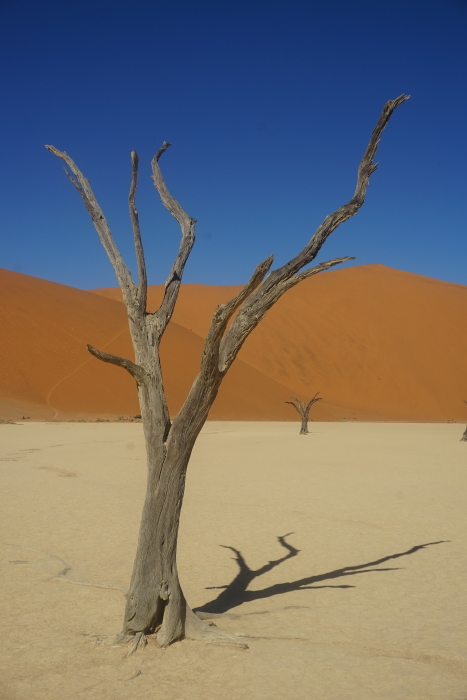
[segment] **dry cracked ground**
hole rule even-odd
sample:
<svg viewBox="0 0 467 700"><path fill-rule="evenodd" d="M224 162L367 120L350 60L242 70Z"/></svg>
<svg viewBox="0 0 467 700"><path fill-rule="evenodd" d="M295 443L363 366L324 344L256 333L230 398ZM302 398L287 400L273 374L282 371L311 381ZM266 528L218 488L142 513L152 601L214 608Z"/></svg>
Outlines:
<svg viewBox="0 0 467 700"><path fill-rule="evenodd" d="M1 700L108 700L170 698L174 700L260 699L329 700L467 700L466 585L466 528L467 444L459 441L464 425L311 423L311 435L298 436L298 423L208 423L198 441L190 467L180 533L179 568L187 597L191 606L232 616L218 619L218 626L245 636L249 649L184 641L161 651L151 639L146 648L125 659L126 648L111 645L112 635L118 632L134 554L145 480L144 450L141 424L36 423L0 426L1 573L3 638L0 695Z"/></svg>

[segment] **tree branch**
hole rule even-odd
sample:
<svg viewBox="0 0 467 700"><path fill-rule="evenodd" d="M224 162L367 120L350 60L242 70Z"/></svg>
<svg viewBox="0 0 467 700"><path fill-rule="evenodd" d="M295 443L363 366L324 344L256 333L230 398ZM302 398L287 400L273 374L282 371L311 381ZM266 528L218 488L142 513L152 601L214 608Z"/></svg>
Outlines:
<svg viewBox="0 0 467 700"><path fill-rule="evenodd" d="M302 418L305 417L305 406L303 402L295 395L292 399L291 401L285 401L285 403L293 406Z"/></svg>
<svg viewBox="0 0 467 700"><path fill-rule="evenodd" d="M164 141L151 163L152 167L154 184L159 193L163 204L178 221L182 231L182 238L179 250L166 283L164 295L161 305L155 315L158 321L157 326L160 338L163 334L171 318L177 299L185 265L192 249L195 239L195 228L196 220L190 217L168 190L158 163L161 155L172 145Z"/></svg>
<svg viewBox="0 0 467 700"><path fill-rule="evenodd" d="M222 373L227 370L234 360L247 337L259 323L269 310L285 292L303 280L339 264L355 259L354 257L343 257L324 262L299 274L293 276L278 283L258 298L258 292L262 290L263 284L240 310L232 325L222 340L219 357L219 369Z"/></svg>
<svg viewBox="0 0 467 700"><path fill-rule="evenodd" d="M304 401L301 401L295 394L291 401L285 401L285 403L293 406L300 415L302 419L313 420L309 418L309 413L312 405L322 399L322 397L318 397L319 392L317 392L310 400L306 406Z"/></svg>
<svg viewBox="0 0 467 700"><path fill-rule="evenodd" d="M410 97L402 95L394 100L387 102L374 129L358 169L357 184L354 195L351 200L326 218L305 247L296 257L269 275L250 297L238 313L232 325L222 341L219 364L220 371L225 371L232 363L245 340L271 307L286 291L304 279L351 258L342 258L322 264L298 274L300 270L313 260L330 234L342 223L358 212L363 203L371 174L377 169L373 161L381 135L395 109Z"/></svg>
<svg viewBox="0 0 467 700"><path fill-rule="evenodd" d="M52 145L45 145L47 149L66 163L76 178L74 178L65 170L67 175L78 191L92 219L101 241L112 265L114 269L126 303L133 304L136 296L136 288L131 278L131 274L128 268L124 262L116 245L109 227L102 211L96 199L89 183L71 157L65 152L60 151Z"/></svg>
<svg viewBox="0 0 467 700"><path fill-rule="evenodd" d="M87 349L91 355L104 362L116 365L125 369L137 382L139 384L143 383L148 376L147 372L140 366L127 359L100 351L89 344L85 344Z"/></svg>
<svg viewBox="0 0 467 700"><path fill-rule="evenodd" d="M273 255L258 265L248 283L240 290L236 296L226 303L218 306L214 313L204 346L200 370L178 415L174 420L174 424L183 424L196 411L206 411L206 416L214 399L223 377L222 373L219 369L219 349L222 338L229 321L238 308L258 286L264 278L273 262Z"/></svg>
<svg viewBox="0 0 467 700"><path fill-rule="evenodd" d="M139 159L136 151L131 151L132 173L132 178L128 200L131 221L133 230L135 249L138 271L138 280L139 284L138 291L138 306L141 314L146 311L147 293L147 277L144 253L142 244L138 213L135 203L135 196L137 185L138 167Z"/></svg>
<svg viewBox="0 0 467 700"><path fill-rule="evenodd" d="M285 403L291 405L298 410L301 405L301 402L295 397L291 400L293 401L285 401Z"/></svg>
<svg viewBox="0 0 467 700"><path fill-rule="evenodd" d="M289 277L297 272L314 259L329 236L339 225L357 213L359 208L363 205L370 177L377 167L373 162L382 133L395 109L411 97L403 94L394 100L388 101L384 106L378 121L373 131L368 145L358 168L357 183L354 195L350 201L331 214L326 217L303 250L297 256L280 268L272 273L265 283L265 291L275 285L280 281Z"/></svg>
<svg viewBox="0 0 467 700"><path fill-rule="evenodd" d="M319 392L317 392L310 400L306 407L306 410L308 413L310 409L313 404L320 400L322 400L322 397L318 397Z"/></svg>
<svg viewBox="0 0 467 700"><path fill-rule="evenodd" d="M262 281L272 265L273 259L273 254L265 260L257 266L252 276L247 284L239 291L237 295L227 302L218 306L214 313L208 333L206 337L201 364L202 370L206 369L214 356L216 357L215 364L216 370L220 344L225 331L230 320L236 311L258 286Z"/></svg>

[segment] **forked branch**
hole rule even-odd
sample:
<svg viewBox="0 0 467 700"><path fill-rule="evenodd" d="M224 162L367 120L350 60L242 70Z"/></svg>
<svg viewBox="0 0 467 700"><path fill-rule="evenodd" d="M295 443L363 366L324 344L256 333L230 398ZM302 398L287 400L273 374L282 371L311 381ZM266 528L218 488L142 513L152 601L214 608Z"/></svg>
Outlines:
<svg viewBox="0 0 467 700"><path fill-rule="evenodd" d="M291 401L284 402L291 405L294 407L301 417L301 425L300 434L308 435L308 425L310 409L313 404L322 399L322 397L318 397L319 392L317 392L310 400L307 404L299 399L295 394Z"/></svg>
<svg viewBox="0 0 467 700"><path fill-rule="evenodd" d="M217 372L221 370L218 366L218 359L220 343L230 320L239 307L258 286L262 281L272 265L273 259L273 254L271 256L258 265L248 283L239 291L237 295L227 302L218 306L215 311L211 323L210 328L206 337L203 353L201 367L201 373L205 374L210 371Z"/></svg>
<svg viewBox="0 0 467 700"><path fill-rule="evenodd" d="M251 297L247 304L243 306L231 327L222 340L220 348L219 361L219 372L225 372L231 366L245 340L266 314L269 309L273 306L284 293L303 280L314 275L355 258L347 256L324 262L301 273L292 276L279 282L263 294L258 303L254 303Z"/></svg>
<svg viewBox="0 0 467 700"><path fill-rule="evenodd" d="M313 404L322 399L322 397L318 397L319 392L317 392L310 400L307 404L299 399L295 394L294 398L293 396L291 401L286 401L285 403L292 405L299 413L302 417L305 416L308 418L310 409Z"/></svg>
<svg viewBox="0 0 467 700"><path fill-rule="evenodd" d="M318 401L323 399L321 398L323 397L318 397L319 392L317 392L312 398L309 402L306 407L306 411L309 411L312 405Z"/></svg>
<svg viewBox="0 0 467 700"><path fill-rule="evenodd" d="M90 215L111 263L114 268L128 311L136 312L141 319L146 312L147 290L147 277L145 261L141 238L138 214L135 203L135 197L137 185L138 164L139 160L136 151L131 152L132 168L132 176L128 202L133 231L138 272L139 284L138 289L131 278L131 274L116 245L107 222L88 181L69 155L48 144L47 149L66 163L72 174L65 168L67 175L80 194ZM171 144L164 142L152 160L152 168L154 183L163 203L181 225L182 237L179 250L165 285L165 291L162 303L155 315L157 319L155 326L159 341L170 320L178 295L184 268L194 243L195 237L194 233L196 221L187 214L178 202L169 192L158 164L160 157Z"/></svg>
<svg viewBox="0 0 467 700"><path fill-rule="evenodd" d="M264 285L265 289L275 285L281 280L288 278L316 258L320 249L331 233L342 223L357 213L359 208L363 205L370 177L377 167L373 162L382 133L395 109L411 97L403 94L397 98L386 103L375 127L358 169L356 189L351 200L331 214L326 217L303 250L297 256L277 270L272 273Z"/></svg>
<svg viewBox="0 0 467 700"><path fill-rule="evenodd" d="M220 366L223 371L230 366L246 338L267 312L283 293L302 280L350 258L342 258L323 264L299 274L300 270L315 259L322 246L330 234L342 223L358 212L364 201L370 177L377 167L373 162L381 135L395 109L409 98L405 94L387 102L383 108L381 115L372 133L370 140L358 169L357 183L354 195L350 201L325 218L308 243L297 256L277 270L273 271L247 300L240 309L222 344L220 358Z"/></svg>

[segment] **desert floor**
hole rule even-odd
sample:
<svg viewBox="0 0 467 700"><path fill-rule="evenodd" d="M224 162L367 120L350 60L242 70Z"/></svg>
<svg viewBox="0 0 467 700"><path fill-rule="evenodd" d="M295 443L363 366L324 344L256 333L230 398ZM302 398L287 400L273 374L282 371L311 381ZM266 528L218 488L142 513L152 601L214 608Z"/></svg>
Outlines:
<svg viewBox="0 0 467 700"><path fill-rule="evenodd" d="M299 436L296 423L208 423L200 437L189 470L180 534L179 567L184 589L191 606L240 613L241 617L221 619L219 627L249 636L249 650L184 641L162 651L151 641L145 649L124 659L125 648L110 646L108 635L118 632L134 554L146 478L141 424L36 423L0 426L1 572L3 601L0 694L1 700L124 699L218 700L223 699L314 700L419 699L459 700L467 698L467 567L466 546L467 444L460 442L464 425L312 423L310 436ZM56 577L66 566L71 567L62 579Z"/></svg>

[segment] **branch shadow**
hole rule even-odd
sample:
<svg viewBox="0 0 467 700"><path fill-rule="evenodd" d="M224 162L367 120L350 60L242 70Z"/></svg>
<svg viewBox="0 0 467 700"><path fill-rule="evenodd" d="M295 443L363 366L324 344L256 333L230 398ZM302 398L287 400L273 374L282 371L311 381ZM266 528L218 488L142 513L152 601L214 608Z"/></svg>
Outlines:
<svg viewBox="0 0 467 700"><path fill-rule="evenodd" d="M411 555L427 547L447 542L443 540L414 546L406 551L385 556L377 560L358 565L348 566L321 574L305 577L296 581L280 583L258 590L248 590L249 585L257 578L265 574L289 559L298 555L300 551L287 542L286 538L295 533L289 533L277 538L280 545L287 550L286 554L280 558L273 560L256 570L249 568L242 553L232 546L220 545L232 551L235 555L234 559L238 564L239 572L229 585L217 587L210 587L205 590L217 590L222 589L216 598L195 609L196 612L222 614L246 602L262 599L295 591L325 588L354 588L354 585L312 585L322 582L366 573L383 572L399 570L404 567L373 568L388 561Z"/></svg>

